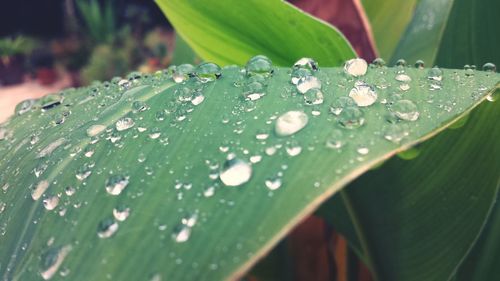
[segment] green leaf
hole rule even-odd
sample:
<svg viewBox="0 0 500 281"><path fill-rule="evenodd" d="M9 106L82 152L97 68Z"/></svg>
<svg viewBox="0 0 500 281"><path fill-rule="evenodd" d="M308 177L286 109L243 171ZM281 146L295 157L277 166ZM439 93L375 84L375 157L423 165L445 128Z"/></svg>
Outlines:
<svg viewBox="0 0 500 281"><path fill-rule="evenodd" d="M175 44L173 56L172 61L171 63L175 65L179 65L183 63L195 63L196 58L196 54L194 52L186 42L181 37L176 34L175 39Z"/></svg>
<svg viewBox="0 0 500 281"><path fill-rule="evenodd" d="M390 61L394 64L397 60L402 58L406 60L411 64L418 60L423 60L424 62L431 63L435 61L438 51L437 46L439 46L443 38L453 4L455 0L420 0L411 22L400 41Z"/></svg>
<svg viewBox="0 0 500 281"><path fill-rule="evenodd" d="M389 61L395 49L407 26L411 20L416 6L417 0L407 0L403 1L397 0L363 0L363 6L371 24L372 31L376 41L377 48L382 58Z"/></svg>
<svg viewBox="0 0 500 281"><path fill-rule="evenodd" d="M189 75L179 67L174 74L177 81L189 79L176 85L168 72L152 76L131 73L128 80L108 82L81 89L70 89L34 102L26 102L17 107L18 115L0 127L1 213L0 255L2 278L8 280L36 280L64 275L73 280L98 280L104 277L116 280L141 280L160 277L172 280L218 280L239 277L277 243L286 233L332 194L377 163L436 134L485 99L487 93L500 79L498 74L478 72L472 77L466 77L464 71L443 70L442 90L431 91L426 69L403 69L412 79L404 98L412 101L418 109L418 119L412 122L396 119L414 119L417 113L400 106L400 83L393 78L402 68L371 68L363 78L378 94L377 102L370 106L344 108L338 117L330 112L329 105L348 95L357 80L347 77L339 68L323 68L314 74L322 83L324 101L321 105L317 90L298 95L290 80L290 68L275 68L270 78L260 75L248 76L238 67L225 68L217 82L208 82L217 72L203 72L208 66L204 65ZM256 92L266 93L257 100L245 101L242 95L248 95L248 86L255 90L255 83L267 84ZM365 121L361 127L354 129L358 120L347 113L358 113L362 112ZM303 129L289 136L282 136L304 125L304 113L309 118ZM291 125L285 126L282 116L289 116Z"/></svg>
<svg viewBox="0 0 500 281"><path fill-rule="evenodd" d="M472 119L463 118L460 123L467 122L466 126L453 131L446 131L419 147L419 151L423 154L413 161L405 162L399 159L393 159L379 170L366 174L350 188L346 190L345 196L355 203L354 213L361 218L359 223L365 231L363 237L369 237L370 249L376 272L381 280L448 280L454 274L475 241L485 221L495 195L491 192L498 187L499 178L498 173L499 168L498 137L491 131L498 131L495 124L498 119L498 103L483 105L472 113ZM461 67L465 64L474 64L481 65L488 60L500 64L499 52L494 53L495 30L490 20L495 18L495 1L455 1L447 16L443 15L441 26L435 25L429 32L434 34L420 35L413 38L406 36L406 40L425 42L426 46L416 54L412 48L400 49L408 52L393 56L397 58L425 59L421 54L431 54L426 62L432 66L435 60L439 66ZM426 230L433 233L432 226L436 225L437 213L441 219L447 214L438 209L430 216L424 217L431 211L430 203L447 199L442 205L448 209L456 209L457 213L447 212L450 223L444 223L439 227L440 233L422 241L415 242L414 232L406 231L405 224L411 223L411 229L417 229L424 234ZM357 250L361 254L361 246L352 224L344 218L348 212L339 206L332 205L336 210L331 214L325 205L323 210ZM381 200L366 200L374 194L373 186L360 186L364 183L376 183L376 180L395 173L399 176L384 185L386 190L391 189L398 191L399 195L381 196ZM413 20L413 26L422 25L428 18L422 18L423 10L439 3L428 1L421 1L420 16L416 14ZM428 179L411 182L407 179L426 174L427 166L423 162L434 163L431 167L435 167L429 184L425 184ZM435 199L415 201L415 190L422 190L430 196L434 194ZM473 256L466 263L470 269L477 260L479 255L475 249ZM373 230L374 222L380 222L380 214L384 214L383 226ZM448 253L447 257L436 261L437 253ZM489 275L479 268L476 273L485 276L494 276L493 271ZM472 200L482 201L478 209L472 210L468 207L479 203ZM492 194L470 195L487 190ZM460 280L470 280L471 272L466 272L465 278ZM494 260L485 253L485 262ZM467 234L469 238L461 242L455 238L464 238ZM461 190L462 196L455 195L455 190ZM438 40L428 40L436 37L443 28ZM401 226L396 230L386 226ZM432 278L421 275L433 273ZM412 206L404 205L411 199ZM489 248L490 255L497 249ZM374 237L383 237L378 243ZM498 237L498 234L490 233L491 237ZM450 189L455 197L449 197ZM368 220L368 227L362 224ZM358 200L365 203L362 207ZM420 244L421 250L415 249ZM464 204L467 200L473 203ZM339 197L332 201L340 201ZM366 261L370 258L361 257Z"/></svg>
<svg viewBox="0 0 500 281"><path fill-rule="evenodd" d="M223 65L234 64L244 64L249 58L259 54L266 54L275 64L287 66L292 64L301 57L313 56L321 66L339 66L346 60L356 56L349 43L339 31L326 23L322 22L282 1L240 1L237 6L230 0L214 1L207 5L205 1L199 0L186 1L182 0L156 0L158 4L178 32L183 38L203 60L210 61Z"/></svg>

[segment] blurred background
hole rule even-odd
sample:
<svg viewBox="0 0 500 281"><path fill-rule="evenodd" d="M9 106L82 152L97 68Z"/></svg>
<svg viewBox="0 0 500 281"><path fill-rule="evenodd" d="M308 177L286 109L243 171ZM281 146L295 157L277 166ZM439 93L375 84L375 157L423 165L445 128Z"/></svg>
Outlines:
<svg viewBox="0 0 500 281"><path fill-rule="evenodd" d="M12 113L13 105L25 99L41 96L64 88L88 85L95 80L105 80L124 75L132 71L151 72L167 67L172 62L172 51L175 45L175 37L172 28L154 1L140 0L52 0L48 1L19 0L15 1L4 1L0 10L0 123ZM185 54L189 60L194 60L194 55L186 45L179 42L178 52L183 53L181 49L186 48Z"/></svg>

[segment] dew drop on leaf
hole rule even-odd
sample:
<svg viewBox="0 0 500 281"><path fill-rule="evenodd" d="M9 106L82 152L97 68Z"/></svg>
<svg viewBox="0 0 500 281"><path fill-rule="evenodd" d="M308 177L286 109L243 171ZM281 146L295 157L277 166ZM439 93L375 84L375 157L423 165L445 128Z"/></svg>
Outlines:
<svg viewBox="0 0 500 281"><path fill-rule="evenodd" d="M221 68L217 64L209 62L204 62L206 63L202 63L196 67L196 74L200 81L200 82L205 83L214 81L220 77L221 75Z"/></svg>
<svg viewBox="0 0 500 281"><path fill-rule="evenodd" d="M123 131L132 128L135 124L135 123L132 118L128 117L126 117L118 120L115 125L117 131Z"/></svg>
<svg viewBox="0 0 500 281"><path fill-rule="evenodd" d="M309 89L304 95L304 100L306 105L318 105L323 103L324 99L324 98L323 94L321 90L316 88L312 88L314 89Z"/></svg>
<svg viewBox="0 0 500 281"><path fill-rule="evenodd" d="M266 77L270 76L273 72L273 68L271 60L265 56L261 55L257 55L257 56L252 57L247 63L245 68L246 70L247 75L251 76L256 75L262 75Z"/></svg>
<svg viewBox="0 0 500 281"><path fill-rule="evenodd" d="M356 77L362 76L366 74L368 67L368 66L367 62L363 59L359 58L357 58L346 61L344 65L344 72L348 74L349 75Z"/></svg>
<svg viewBox="0 0 500 281"><path fill-rule="evenodd" d="M297 83L297 90L302 94L306 93L308 90L313 89L320 89L321 87L321 81L317 78L314 76L308 76L301 78Z"/></svg>
<svg viewBox="0 0 500 281"><path fill-rule="evenodd" d="M365 120L363 112L359 109L355 107L347 107L340 113L338 121L341 126L347 129L354 129L358 128L364 124Z"/></svg>
<svg viewBox="0 0 500 281"><path fill-rule="evenodd" d="M118 223L112 219L108 218L103 220L98 224L98 227L97 234L99 238L108 238L114 235L118 229L119 227Z"/></svg>
<svg viewBox="0 0 500 281"><path fill-rule="evenodd" d="M316 61L311 58L304 57L304 58L299 59L293 66L293 68L298 69L298 68L305 69L312 71L317 71L318 69L318 65Z"/></svg>
<svg viewBox="0 0 500 281"><path fill-rule="evenodd" d="M407 121L416 121L418 118L420 114L417 107L412 101L408 100L398 100L392 105L391 109L395 116L399 118L400 119Z"/></svg>
<svg viewBox="0 0 500 281"><path fill-rule="evenodd" d="M226 160L222 167L221 172L220 170L219 176L220 180L227 186L239 186L249 181L252 175L252 169L251 165L244 161L237 158L231 158L233 159Z"/></svg>
<svg viewBox="0 0 500 281"><path fill-rule="evenodd" d="M87 136L92 137L97 135L106 129L106 126L98 124L94 125L92 125L86 130Z"/></svg>
<svg viewBox="0 0 500 281"><path fill-rule="evenodd" d="M277 118L275 125L275 131L278 136L287 136L295 134L306 126L308 122L308 118L307 114L301 111L288 111L282 115Z"/></svg>
<svg viewBox="0 0 500 281"><path fill-rule="evenodd" d="M429 80L436 81L442 81L443 75L443 74L442 70L437 67L434 67L430 69L427 76Z"/></svg>
<svg viewBox="0 0 500 281"><path fill-rule="evenodd" d="M377 58L373 60L372 65L377 68L380 68L385 66L386 64L385 60L384 60L381 58Z"/></svg>
<svg viewBox="0 0 500 281"><path fill-rule="evenodd" d="M129 177L128 177L121 175L113 175L107 179L105 187L107 193L111 195L119 195L126 188L129 183Z"/></svg>
<svg viewBox="0 0 500 281"><path fill-rule="evenodd" d="M482 68L484 70L482 71L492 72L496 72L496 65L492 63L485 63Z"/></svg>
<svg viewBox="0 0 500 281"><path fill-rule="evenodd" d="M363 82L359 81L357 81L353 89L350 90L349 96L358 106L363 107L372 105L376 101L378 96L373 87Z"/></svg>
<svg viewBox="0 0 500 281"><path fill-rule="evenodd" d="M52 248L42 255L41 260L41 268L40 273L41 277L45 280L49 280L56 274L63 262L66 257L73 248L69 245L64 246L56 248Z"/></svg>

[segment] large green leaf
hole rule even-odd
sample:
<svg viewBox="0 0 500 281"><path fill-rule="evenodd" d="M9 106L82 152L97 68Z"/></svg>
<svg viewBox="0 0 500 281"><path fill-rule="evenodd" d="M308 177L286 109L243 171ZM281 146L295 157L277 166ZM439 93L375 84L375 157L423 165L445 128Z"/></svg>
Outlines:
<svg viewBox="0 0 500 281"><path fill-rule="evenodd" d="M316 19L285 2L276 0L270 1L239 1L236 6L232 0L213 1L208 5L204 0L156 0L158 4L178 32L202 59L223 65L232 64L244 64L250 57L260 54L266 54L275 64L289 66L301 57L313 56L322 66L339 66L345 60L356 56L350 45L341 33L333 27Z"/></svg>
<svg viewBox="0 0 500 281"><path fill-rule="evenodd" d="M437 133L479 103L500 78L498 74L477 72L474 77L466 77L465 71L443 70L442 89L428 90L436 81L427 80L427 69L373 68L362 79L374 88L379 97L373 105L361 108L365 123L357 129L346 129L341 125L353 127L359 119L348 118L357 108L345 108L339 116L330 113L329 105L348 95L357 80L347 76L339 68L324 68L314 74L322 83L324 102L319 105L319 96L298 94L290 81L290 68L275 68L272 77L248 76L238 67L228 67L216 82L199 83L208 76L182 75L180 67L174 75L179 84L175 84L167 72L151 76L130 75L129 81L116 81L79 89L71 89L35 102L22 104L17 111L28 111L12 119L0 128L1 211L0 268L4 280L62 279L66 275L72 280L143 280L149 278L176 280L209 280L231 278L241 275L285 235L297 223L343 186L377 163ZM261 81L266 85L259 100L245 101L242 95ZM409 90L403 93L400 82L395 80L396 72L404 72L412 79ZM415 119L417 113L402 106L401 99L412 101L418 109L418 119L414 122L397 119ZM289 136L282 136L303 122L305 115L309 120L303 129ZM290 120L292 126L283 126L283 113L296 112ZM245 181L249 175L249 181L239 186L226 186ZM226 171L227 166L239 169Z"/></svg>
<svg viewBox="0 0 500 281"><path fill-rule="evenodd" d="M353 203L355 214L359 219L365 233L361 233L363 237L384 237L379 240L369 240L369 249L376 273L383 280L447 280L453 275L473 244L495 195L485 196L477 210L468 207L477 204L480 197L471 194L499 187L500 155L496 121L498 117L498 104L484 104L475 111L465 128L444 132L418 149L422 154L417 161L405 162L395 158L379 170L366 174L343 195ZM424 58L421 54L431 54L426 62L432 65L435 60L439 66L461 67L465 64L481 65L488 60L500 64L499 52L494 52L494 40L498 39L492 22L498 3L487 1L454 1L449 13L441 19L441 26L435 25L429 32L439 36L424 35L406 36L406 40L426 42L425 48L420 48L417 55L412 48L404 49L395 58L402 57L415 59ZM466 276L463 280L471 280L471 268L477 268L476 276L494 276L493 272L485 273L486 268L495 269L493 261L499 252L491 243L499 234L492 229L487 242L481 243L467 263L467 269L459 271ZM323 211L327 213L339 230L344 233L358 252L362 252L360 242L351 223L344 218L348 212L337 204L335 212L329 214L326 206ZM426 215L430 204L438 202L445 199L442 205L448 210L455 209L456 213L448 212L450 224L442 224L437 231L432 229L436 224L436 217ZM365 183L370 183L397 172L398 176L383 184L386 190L381 200L366 200L375 193L371 186L361 186ZM431 181L426 180L414 181L409 180L426 173L427 166L424 162L435 163L432 167L436 167ZM415 14L412 25L419 26L428 21L427 13ZM422 242L417 241L413 233L425 233L426 229L436 235ZM372 226L376 220L380 223L380 213L384 213L384 223L376 229L364 226L363 221ZM416 201L414 196L415 190L422 190L421 196L434 194L435 198L429 199L422 197ZM421 1L420 11L433 6L435 2ZM487 250L484 255L485 265L481 262L479 249ZM449 253L441 261L436 253ZM462 244L455 238L469 236ZM406 231L402 224L412 224L405 229L417 229L417 231ZM447 213L437 210L440 218ZM368 264L370 258L361 256ZM461 195L456 195L455 190L461 190ZM405 206L405 202L411 202L411 206ZM414 245L420 245L422 249L417 249ZM497 227L489 226L486 231ZM476 212L477 218L470 217ZM432 277L422 276L433 273ZM332 201L341 201L340 197ZM365 202L362 207L359 202Z"/></svg>
<svg viewBox="0 0 500 281"><path fill-rule="evenodd" d="M407 26L411 20L416 6L417 0L407 0L403 1L397 0L363 0L363 6L370 22L372 31L376 41L376 45L381 57L388 61L391 57L395 49Z"/></svg>
<svg viewBox="0 0 500 281"><path fill-rule="evenodd" d="M394 63L399 59L406 59L408 62L413 63L418 60L422 60L428 63L434 62L436 58L440 44L442 40L454 2L454 0L420 0L411 22L407 28L396 49L391 58L391 62ZM454 44L453 48L460 48ZM393 8L397 9L397 6Z"/></svg>

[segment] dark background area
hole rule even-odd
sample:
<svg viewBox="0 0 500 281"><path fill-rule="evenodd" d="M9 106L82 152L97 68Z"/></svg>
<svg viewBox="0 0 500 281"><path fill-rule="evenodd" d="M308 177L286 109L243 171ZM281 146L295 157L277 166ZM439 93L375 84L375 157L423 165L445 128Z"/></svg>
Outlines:
<svg viewBox="0 0 500 281"><path fill-rule="evenodd" d="M0 9L0 37L22 34L36 37L53 38L63 36L65 31L64 11L67 0L1 0ZM168 22L154 1L150 0L113 0L118 10L116 14L121 22L127 21L126 6L134 6L148 17L150 26L161 25L168 26Z"/></svg>

